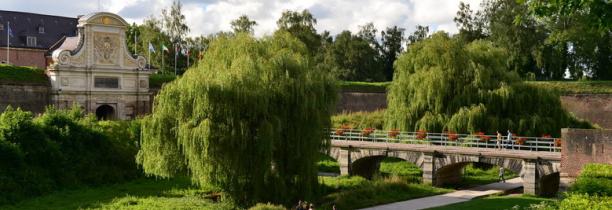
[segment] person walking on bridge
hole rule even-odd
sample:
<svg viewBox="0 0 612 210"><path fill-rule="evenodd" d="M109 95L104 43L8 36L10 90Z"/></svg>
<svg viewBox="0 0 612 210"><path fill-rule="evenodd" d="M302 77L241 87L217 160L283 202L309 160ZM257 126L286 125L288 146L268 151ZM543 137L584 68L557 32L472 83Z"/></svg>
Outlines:
<svg viewBox="0 0 612 210"><path fill-rule="evenodd" d="M512 134L510 130L508 130L507 133L508 133L507 136L507 142L505 146L507 150L509 146L511 143L512 145Z"/></svg>
<svg viewBox="0 0 612 210"><path fill-rule="evenodd" d="M505 170L503 167L500 167L499 170L499 180L501 180L504 184L505 182L504 174Z"/></svg>
<svg viewBox="0 0 612 210"><path fill-rule="evenodd" d="M502 148L501 144L502 138L502 136L500 132L498 130L497 133L497 138L496 145L499 150L503 149Z"/></svg>

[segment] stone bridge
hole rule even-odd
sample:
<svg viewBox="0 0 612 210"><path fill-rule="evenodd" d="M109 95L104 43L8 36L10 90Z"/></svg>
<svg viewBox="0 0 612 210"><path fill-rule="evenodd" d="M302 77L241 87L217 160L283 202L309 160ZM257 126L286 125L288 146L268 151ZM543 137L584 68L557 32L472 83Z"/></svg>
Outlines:
<svg viewBox="0 0 612 210"><path fill-rule="evenodd" d="M422 182L439 186L444 184L460 182L463 167L470 163L485 163L506 168L518 174L523 180L524 194L551 195L557 192L559 184L559 176L561 153L554 152L512 150L500 150L492 148L484 148L449 146L443 146L424 144L413 144L382 142L361 141L332 140L328 155L335 159L339 162L341 175L358 175L370 178L378 170L380 162L384 157L392 157L399 158L419 166L423 172Z"/></svg>

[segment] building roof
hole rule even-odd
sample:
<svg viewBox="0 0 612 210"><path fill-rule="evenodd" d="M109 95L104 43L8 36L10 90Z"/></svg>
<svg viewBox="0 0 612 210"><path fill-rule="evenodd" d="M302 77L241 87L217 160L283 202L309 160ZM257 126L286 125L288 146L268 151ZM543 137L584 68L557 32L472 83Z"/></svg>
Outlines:
<svg viewBox="0 0 612 210"><path fill-rule="evenodd" d="M78 18L65 17L48 15L22 12L0 10L0 33L0 47L6 47L7 43L8 22L10 22L10 27L13 35L10 39L10 47L40 49L48 50L53 45L64 37L71 37L77 35L77 30ZM27 37L36 37L36 46L27 46ZM42 31L39 31L42 26Z"/></svg>

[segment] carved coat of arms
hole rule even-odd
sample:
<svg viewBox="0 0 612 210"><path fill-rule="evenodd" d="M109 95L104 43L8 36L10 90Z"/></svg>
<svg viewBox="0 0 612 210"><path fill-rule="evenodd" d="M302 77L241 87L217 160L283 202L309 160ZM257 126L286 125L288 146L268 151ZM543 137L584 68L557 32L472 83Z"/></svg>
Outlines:
<svg viewBox="0 0 612 210"><path fill-rule="evenodd" d="M104 35L100 36L94 36L96 37L94 42L95 52L97 63L104 64L116 64L117 56L116 50L118 47L116 39L116 37L108 35Z"/></svg>

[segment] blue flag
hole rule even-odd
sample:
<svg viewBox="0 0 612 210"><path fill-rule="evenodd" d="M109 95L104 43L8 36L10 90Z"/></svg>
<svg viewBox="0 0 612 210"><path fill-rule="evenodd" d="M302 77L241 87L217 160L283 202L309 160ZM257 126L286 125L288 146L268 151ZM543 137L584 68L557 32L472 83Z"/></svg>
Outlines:
<svg viewBox="0 0 612 210"><path fill-rule="evenodd" d="M10 27L10 21L7 25L8 29L8 36L13 37L13 33Z"/></svg>
<svg viewBox="0 0 612 210"><path fill-rule="evenodd" d="M149 44L148 48L149 52L151 52L155 53L155 49L153 45L149 42Z"/></svg>

